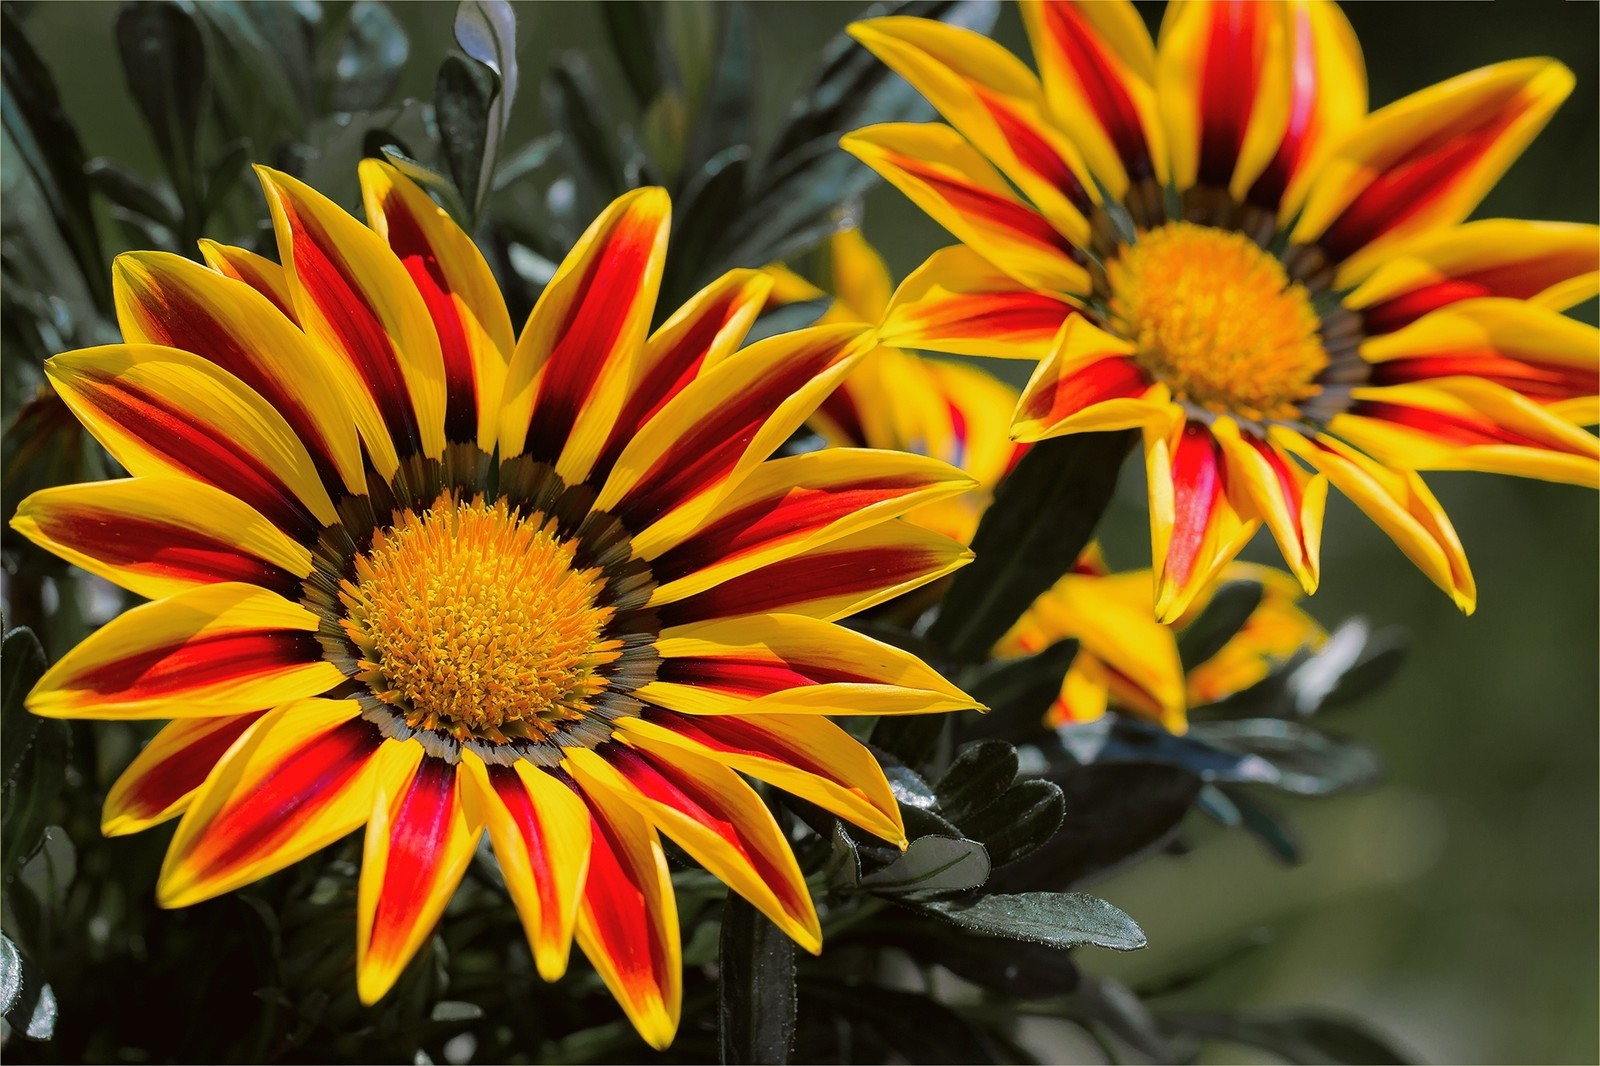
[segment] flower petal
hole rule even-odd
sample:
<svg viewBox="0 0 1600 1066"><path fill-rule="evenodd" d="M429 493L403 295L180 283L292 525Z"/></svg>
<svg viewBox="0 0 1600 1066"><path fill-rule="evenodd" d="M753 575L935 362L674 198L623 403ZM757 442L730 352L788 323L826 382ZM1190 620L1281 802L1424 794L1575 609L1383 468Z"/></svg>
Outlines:
<svg viewBox="0 0 1600 1066"><path fill-rule="evenodd" d="M1031 206L1018 199L995 169L956 131L942 124L886 123L862 128L841 138L840 145L875 170L966 245L1025 286L1053 293L1082 292L1083 271L1072 243Z"/></svg>
<svg viewBox="0 0 1600 1066"><path fill-rule="evenodd" d="M801 614L830 621L861 611L950 573L972 559L972 553L959 542L900 520L888 521L730 579L717 586L660 608L662 624L673 625L755 613Z"/></svg>
<svg viewBox="0 0 1600 1066"><path fill-rule="evenodd" d="M311 574L311 552L237 498L203 483L175 476L112 480L42 489L23 500L11 522L12 528L60 557L152 600L204 584L232 581L254 584L298 599L301 579Z"/></svg>
<svg viewBox="0 0 1600 1066"><path fill-rule="evenodd" d="M108 837L135 833L181 814L233 743L266 712L255 711L235 716L174 720L162 728L119 776L107 795L102 808L101 832Z"/></svg>
<svg viewBox="0 0 1600 1066"><path fill-rule="evenodd" d="M255 722L218 763L185 812L162 865L156 898L162 907L182 907L228 892L291 864L357 829L369 817L382 736L376 726L360 718L356 701L301 700L279 707Z"/></svg>
<svg viewBox="0 0 1600 1066"><path fill-rule="evenodd" d="M1337 440L1324 436L1313 441L1282 427L1272 427L1269 440L1327 475L1330 482L1360 507L1434 583L1449 594L1460 610L1470 615L1475 606L1476 588L1457 535L1436 499L1413 471L1388 469Z"/></svg>
<svg viewBox="0 0 1600 1066"><path fill-rule="evenodd" d="M847 32L920 91L949 123L1000 169L1060 232L1082 246L1091 237L1087 214L1094 204L1086 167L1073 146L1056 131L1047 116L1045 99L1037 78L1001 45L973 31L929 19L893 16L854 23ZM869 321L880 314L862 314Z"/></svg>
<svg viewBox="0 0 1600 1066"><path fill-rule="evenodd" d="M668 627L655 640L655 650L661 657L656 679L638 690L638 697L670 710L698 714L797 712L839 714L914 713L971 709L979 704L913 655L832 623L797 615L762 614Z"/></svg>
<svg viewBox="0 0 1600 1066"><path fill-rule="evenodd" d="M653 1049L664 1050L674 1038L681 1014L682 969L677 906L663 849L652 823L609 789L584 787L583 794L592 818L592 844L589 868L576 927L577 941L640 1035Z"/></svg>
<svg viewBox="0 0 1600 1066"><path fill-rule="evenodd" d="M283 417L245 384L201 357L178 349L130 343L62 353L47 360L45 369L58 393L88 430L132 475L180 475L210 484L244 501L304 543L325 525L337 522L337 514L308 452Z"/></svg>
<svg viewBox="0 0 1600 1066"><path fill-rule="evenodd" d="M871 346L872 334L858 326L829 326L782 334L754 344L703 373L665 404L624 449L593 507L612 512L637 532L633 538L635 553L648 558L681 539L707 516L718 502L788 437Z"/></svg>
<svg viewBox="0 0 1600 1066"><path fill-rule="evenodd" d="M359 169L368 223L387 243L413 281L426 306L438 336L446 383L445 438L452 441L475 441L484 452L493 452L498 431L500 391L514 343L511 321L498 285L476 244L425 193L390 164L374 159L362 159Z"/></svg>
<svg viewBox="0 0 1600 1066"><path fill-rule="evenodd" d="M1523 59L1492 65L1429 87L1377 111L1323 163L1291 238L1297 243L1317 242L1340 267L1334 286L1343 289L1364 278L1400 239L1464 219L1544 125L1575 84L1568 69L1549 59Z"/></svg>
<svg viewBox="0 0 1600 1066"><path fill-rule="evenodd" d="M421 744L391 742L385 747L398 753L390 761L404 760L406 773L380 772L365 838L357 906L357 987L360 1001L369 1006L386 994L434 928L470 863L483 825L470 825L458 785L457 766L423 753Z"/></svg>
<svg viewBox="0 0 1600 1066"><path fill-rule="evenodd" d="M1164 183L1169 173L1155 99L1156 62L1153 44L1138 12L1124 1L1087 3L1023 0L1022 12L1054 122L1079 150L1095 178L1114 199L1123 199L1131 184L1151 178Z"/></svg>
<svg viewBox="0 0 1600 1066"><path fill-rule="evenodd" d="M246 584L223 583L202 586L125 612L78 644L45 673L27 698L27 709L42 716L97 718L180 718L231 715L322 693L344 681L343 672L322 659L317 615L274 593Z"/></svg>
<svg viewBox="0 0 1600 1066"><path fill-rule="evenodd" d="M654 605L680 599L767 564L784 559L900 515L926 503L955 496L973 487L972 480L943 462L901 452L852 449L827 449L763 463L705 517L691 536L651 559L652 572L658 584L651 601Z"/></svg>
<svg viewBox="0 0 1600 1066"><path fill-rule="evenodd" d="M1306 593L1316 592L1320 579L1320 538L1327 491L1326 477L1309 475L1278 449L1253 433L1242 433L1233 419L1223 416L1214 421L1211 429L1226 459L1231 498L1236 510L1246 518L1258 518L1267 525L1290 567Z"/></svg>
<svg viewBox="0 0 1600 1066"><path fill-rule="evenodd" d="M659 287L670 219L670 204L664 189L645 187L620 196L590 225L544 289L518 341L506 378L499 436L502 458L526 454L537 460L555 462L557 473L570 484L586 479L622 410L644 344Z"/></svg>
<svg viewBox="0 0 1600 1066"><path fill-rule="evenodd" d="M1075 432L1137 428L1169 420L1172 407L1165 387L1151 381L1133 357L1135 346L1102 330L1079 315L1065 320L1047 358L1036 367L1017 404L1011 431L1015 440L1034 441Z"/></svg>
<svg viewBox="0 0 1600 1066"><path fill-rule="evenodd" d="M548 982L558 979L566 972L580 899L589 866L591 823L588 810L568 779L520 761L512 765L486 766L471 753L463 755L464 787L477 790L475 805L487 826L498 864L522 921L540 976Z"/></svg>
<svg viewBox="0 0 1600 1066"><path fill-rule="evenodd" d="M377 412L351 409L348 397L359 404L363 398L347 367L316 350L299 330L256 290L176 255L162 252L128 252L117 257L113 267L113 285L119 324L126 342L160 345L197 354L237 378L267 401L285 420L314 457L330 492L364 493L366 484L355 424Z"/></svg>
<svg viewBox="0 0 1600 1066"><path fill-rule="evenodd" d="M814 715L784 715L691 717L653 709L646 718L621 720L617 727L631 745L670 760L676 750L686 749L805 799L889 841L904 846L905 838L899 807L877 761L866 747L828 719Z"/></svg>
<svg viewBox="0 0 1600 1066"><path fill-rule="evenodd" d="M743 896L807 951L817 955L821 948L821 926L792 850L759 795L723 764L684 748L672 749L665 758L621 744L610 744L594 751L569 751L568 763L576 766L590 788L603 787L631 805L676 842L705 869Z"/></svg>
<svg viewBox="0 0 1600 1066"><path fill-rule="evenodd" d="M1038 360L1047 354L1063 322L1077 310L1062 297L1033 290L992 265L967 246L954 246L936 251L901 284L894 294L879 332L882 344L967 355ZM1072 280L1066 291L1086 294L1092 287L1087 272L1080 269L1081 276Z"/></svg>
<svg viewBox="0 0 1600 1066"><path fill-rule="evenodd" d="M1216 441L1206 427L1188 421L1174 427L1170 434L1147 427L1145 433L1146 460L1151 512L1152 558L1155 562L1155 613L1159 621L1170 622L1183 615L1193 601L1250 539L1260 522L1240 517L1229 500L1226 466Z"/></svg>
<svg viewBox="0 0 1600 1066"><path fill-rule="evenodd" d="M248 285L270 301L289 321L298 325L287 275L279 264L246 249L201 238L199 245L204 260L211 269L220 274Z"/></svg>

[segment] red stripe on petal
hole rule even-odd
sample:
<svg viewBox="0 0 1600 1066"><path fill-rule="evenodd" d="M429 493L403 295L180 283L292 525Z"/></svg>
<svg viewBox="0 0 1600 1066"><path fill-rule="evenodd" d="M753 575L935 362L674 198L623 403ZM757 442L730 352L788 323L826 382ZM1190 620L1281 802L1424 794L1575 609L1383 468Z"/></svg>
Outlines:
<svg viewBox="0 0 1600 1066"><path fill-rule="evenodd" d="M40 511L35 517L42 535L108 565L145 575L200 582L241 581L269 589L293 600L299 598L301 581L280 567L194 529L154 520L143 520L122 512L97 511L89 508L57 509Z"/></svg>
<svg viewBox="0 0 1600 1066"><path fill-rule="evenodd" d="M1545 450L1549 447L1546 443L1515 432L1486 419L1393 403L1368 401L1356 404L1351 414L1385 421L1421 432L1440 439L1465 446L1492 445L1509 445Z"/></svg>
<svg viewBox="0 0 1600 1066"><path fill-rule="evenodd" d="M1082 86L1085 97L1121 159L1131 183L1153 175L1153 168L1136 107L1099 42L1099 36L1092 23L1069 3L1054 0L1041 5L1046 26L1062 56L1073 68Z"/></svg>
<svg viewBox="0 0 1600 1066"><path fill-rule="evenodd" d="M1211 7L1208 38L1204 47L1204 67L1200 88L1200 116L1201 122L1197 184L1227 187L1242 148L1258 88L1265 50L1268 22L1274 12L1267 4L1232 1Z"/></svg>
<svg viewBox="0 0 1600 1066"><path fill-rule="evenodd" d="M101 696L115 695L122 702L145 701L231 681L240 681L321 660L322 652L314 632L276 629L193 636L178 645L152 648L88 669L72 677L72 689Z"/></svg>
<svg viewBox="0 0 1600 1066"><path fill-rule="evenodd" d="M1172 461L1172 472L1175 518L1166 557L1165 572L1175 587L1185 588L1192 577L1209 527L1223 493L1223 468L1215 441L1205 427L1189 423L1183 429Z"/></svg>
<svg viewBox="0 0 1600 1066"><path fill-rule="evenodd" d="M1293 39L1288 91L1289 103L1287 122L1283 137L1272 160L1247 193L1248 202L1276 210L1306 153L1306 149L1318 135L1317 98L1319 87L1315 38L1309 6L1298 6L1293 9Z"/></svg>
<svg viewBox="0 0 1600 1066"><path fill-rule="evenodd" d="M284 483L256 458L231 448L226 440L220 439L216 426L203 422L188 412L168 405L166 399L143 389L123 378L85 369L83 398L101 415L138 439L139 443L173 467L245 501L289 533L304 541L315 536L322 526Z"/></svg>
<svg viewBox="0 0 1600 1066"><path fill-rule="evenodd" d="M1114 356L1093 361L1050 383L1029 393L1024 408L1018 412L1018 420L1036 421L1043 425L1052 425L1095 404L1114 399L1134 397L1145 391L1150 383L1134 360L1121 356Z"/></svg>
<svg viewBox="0 0 1600 1066"><path fill-rule="evenodd" d="M995 95L973 82L969 87L975 92L1022 165L1038 174L1066 196L1078 209L1086 213L1092 209L1093 201L1066 162L1035 130L1030 122L1018 116Z"/></svg>
<svg viewBox="0 0 1600 1066"><path fill-rule="evenodd" d="M116 812L119 817L138 819L154 817L200 786L228 749L266 711L259 711L233 717L195 720L196 729L210 729L202 735L193 736L187 744L171 753L169 757L147 767L123 796Z"/></svg>
<svg viewBox="0 0 1600 1066"><path fill-rule="evenodd" d="M651 917L654 893L640 885L640 877L654 877L654 870L635 870L625 859L624 843L591 803L592 840L589 869L584 889L585 901L593 917L593 929L604 954L614 967L620 980L630 987L666 988L669 983L666 973L671 965L670 955Z"/></svg>
<svg viewBox="0 0 1600 1066"><path fill-rule="evenodd" d="M437 758L424 756L389 825L389 841L385 856L383 878L370 931L369 954L383 960L394 960L404 949L415 924L419 902L433 894L459 808L455 767Z"/></svg>
<svg viewBox="0 0 1600 1066"><path fill-rule="evenodd" d="M927 184L961 214L981 219L1045 246L1052 247L1076 261L1081 260L1082 254L1040 215L1022 204L975 186L945 176L904 157L897 156L894 161Z"/></svg>
<svg viewBox="0 0 1600 1066"><path fill-rule="evenodd" d="M1592 250L1573 250L1562 254L1553 252L1506 262L1445 278L1373 305L1362 312L1365 333L1372 335L1395 331L1432 311L1463 300L1487 297L1529 299L1559 283L1593 271L1595 257Z"/></svg>
<svg viewBox="0 0 1600 1066"><path fill-rule="evenodd" d="M1551 402L1600 393L1600 368L1536 365L1509 358L1492 349L1479 349L1447 355L1412 357L1388 361L1371 367L1371 380L1374 385L1403 384L1450 376L1469 376L1497 383L1539 402Z"/></svg>
<svg viewBox="0 0 1600 1066"><path fill-rule="evenodd" d="M490 782L517 827L528 856L534 887L538 895L541 915L549 922L560 910L560 901L554 880L548 875L551 868L551 858L541 820L527 789L514 769L509 766L492 765L487 768Z"/></svg>
<svg viewBox="0 0 1600 1066"><path fill-rule="evenodd" d="M763 728L751 718L736 716L688 716L651 707L646 713L645 718L710 749L727 754L749 756L790 766L828 780L837 780L836 775L825 765L812 759L796 746L786 742L784 738Z"/></svg>
<svg viewBox="0 0 1600 1066"><path fill-rule="evenodd" d="M340 724L308 742L262 777L247 793L232 798L210 821L189 858L195 881L218 880L227 870L271 852L292 838L298 829L337 798L346 784L362 769L384 740L375 725L358 718Z"/></svg>
<svg viewBox="0 0 1600 1066"><path fill-rule="evenodd" d="M658 669L658 680L704 688L737 696L753 698L798 687L832 683L877 682L881 679L815 663L796 663L775 659L732 657L722 658L676 657L664 659Z"/></svg>

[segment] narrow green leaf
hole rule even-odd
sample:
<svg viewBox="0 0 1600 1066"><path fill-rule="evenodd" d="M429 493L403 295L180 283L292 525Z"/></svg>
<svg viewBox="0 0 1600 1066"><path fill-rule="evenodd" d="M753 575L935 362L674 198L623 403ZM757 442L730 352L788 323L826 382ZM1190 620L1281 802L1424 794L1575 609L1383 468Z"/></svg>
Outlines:
<svg viewBox="0 0 1600 1066"><path fill-rule="evenodd" d="M1073 1011L1099 1023L1146 1058L1155 1062L1170 1062L1178 1060L1161 1033L1156 1019L1136 994L1118 980L1087 976L1072 997L1070 1005Z"/></svg>
<svg viewBox="0 0 1600 1066"><path fill-rule="evenodd" d="M1062 682L1078 650L1078 641L1069 638L1058 642L1029 657L986 664L967 690L990 710L986 714L963 716L962 726L967 737L1018 742L1038 736L1049 708L1060 695Z"/></svg>
<svg viewBox="0 0 1600 1066"><path fill-rule="evenodd" d="M748 6L743 0L734 0L713 6L721 21L721 33L703 105L696 117L685 154L681 180L686 183L693 181L703 168L722 151L735 146L750 147L752 136L752 76L754 61ZM669 8L675 10L694 6L674 2ZM687 91L692 102L696 97L690 87Z"/></svg>
<svg viewBox="0 0 1600 1066"><path fill-rule="evenodd" d="M1393 627L1374 632L1362 618L1352 618L1334 630L1321 648L1287 677L1285 683L1295 714L1309 716L1325 708L1347 704L1384 685L1395 676L1407 655L1407 639L1403 630Z"/></svg>
<svg viewBox="0 0 1600 1066"><path fill-rule="evenodd" d="M1107 901L1082 893L1029 892L1012 895L987 895L971 900L926 902L918 905L970 931L1064 948L1089 945L1121 950L1134 950L1146 946L1145 934L1130 917Z"/></svg>
<svg viewBox="0 0 1600 1066"><path fill-rule="evenodd" d="M27 712L24 706L25 697L45 671L47 663L45 653L35 634L27 627L18 627L6 633L0 645L0 672L3 676L3 699L0 703L0 749L3 753L3 776L0 780L0 806L9 809L12 791L28 753L43 720Z"/></svg>
<svg viewBox="0 0 1600 1066"><path fill-rule="evenodd" d="M975 841L934 836L923 836L911 841L904 854L893 863L864 877L861 882L861 888L883 895L899 895L907 893L949 893L966 891L982 885L990 875L991 863L983 845Z"/></svg>
<svg viewBox="0 0 1600 1066"><path fill-rule="evenodd" d="M968 661L981 661L1027 607L1075 563L1110 500L1122 462L1138 437L1134 431L1075 434L1034 444L1000 486L977 531L972 545L977 560L958 571L928 637L955 656Z"/></svg>
<svg viewBox="0 0 1600 1066"><path fill-rule="evenodd" d="M519 84L519 74L516 56L516 16L510 3L505 0L463 0L458 6L453 30L458 44L466 55L489 70L495 76L497 89L491 96L485 118L485 135L480 164L470 195L465 195L475 221L481 214L490 191Z"/></svg>
<svg viewBox="0 0 1600 1066"><path fill-rule="evenodd" d="M896 715L880 717L874 725L870 740L873 745L891 753L907 766L926 769L939 750L943 734L950 726L951 715L930 714L926 715Z"/></svg>
<svg viewBox="0 0 1600 1066"><path fill-rule="evenodd" d="M374 108L386 103L397 84L410 52L410 42L404 28L387 6L378 0L357 0L350 7L335 53L330 102L335 110L353 111Z"/></svg>
<svg viewBox="0 0 1600 1066"><path fill-rule="evenodd" d="M561 150L568 159L578 186L586 195L580 207L596 209L628 189L622 158L610 132L616 128L605 108L598 84L586 59L580 53L568 52L559 56L540 88L547 117L553 129L561 134Z"/></svg>
<svg viewBox="0 0 1600 1066"><path fill-rule="evenodd" d="M1372 1031L1363 1021L1301 1011L1287 1010L1229 1014L1209 1012L1164 1012L1159 1018L1170 1030L1268 1050L1293 1063L1387 1064L1415 1061L1384 1037Z"/></svg>
<svg viewBox="0 0 1600 1066"><path fill-rule="evenodd" d="M203 35L189 13L177 4L159 0L136 0L120 8L115 25L117 42L128 87L155 141L179 199L187 213L198 205L201 179L196 162L200 119L210 86Z"/></svg>
<svg viewBox="0 0 1600 1066"><path fill-rule="evenodd" d="M1187 672L1208 661L1223 649L1238 633L1261 603L1265 589L1259 581L1229 581L1220 585L1203 611L1177 634L1177 645L1183 669Z"/></svg>
<svg viewBox="0 0 1600 1066"><path fill-rule="evenodd" d="M602 0L599 6L609 41L635 100L641 108L649 105L663 91L678 82L672 56L667 49L663 25L663 6L653 0Z"/></svg>
<svg viewBox="0 0 1600 1066"><path fill-rule="evenodd" d="M1015 780L1018 766L1017 753L1011 745L1000 741L983 741L965 748L935 785L934 790L939 799L939 812L958 825L1000 798Z"/></svg>
<svg viewBox="0 0 1600 1066"><path fill-rule="evenodd" d="M118 161L105 157L97 157L86 164L85 173L96 191L118 206L158 222L169 228L175 228L179 223L180 208L171 198L169 190L145 179Z"/></svg>
<svg viewBox="0 0 1600 1066"><path fill-rule="evenodd" d="M1323 795L1373 785L1381 778L1381 766L1374 752L1352 741L1341 740L1291 721L1269 718L1195 723L1190 734L1196 740L1241 753L1259 757L1277 770L1277 781L1266 782L1286 791L1304 795Z"/></svg>
<svg viewBox="0 0 1600 1066"><path fill-rule="evenodd" d="M1239 813L1243 828L1263 844L1278 859L1288 864L1297 864L1302 860L1301 848L1289 826L1268 807L1251 796L1243 788L1223 789Z"/></svg>
<svg viewBox="0 0 1600 1066"><path fill-rule="evenodd" d="M490 109L498 89L493 71L477 61L454 54L446 56L438 71L434 102L443 153L452 177L464 204L473 209L472 218L476 217L476 206L481 202L480 187L490 147L491 125Z"/></svg>
<svg viewBox="0 0 1600 1066"><path fill-rule="evenodd" d="M548 162L560 146L560 134L551 133L531 140L504 158L494 176L493 189L497 191L509 187Z"/></svg>
<svg viewBox="0 0 1600 1066"><path fill-rule="evenodd" d="M797 1006L795 979L795 945L787 935L736 893L730 893L723 908L719 957L719 1033L720 1055L722 1063L787 1063L793 1045Z"/></svg>

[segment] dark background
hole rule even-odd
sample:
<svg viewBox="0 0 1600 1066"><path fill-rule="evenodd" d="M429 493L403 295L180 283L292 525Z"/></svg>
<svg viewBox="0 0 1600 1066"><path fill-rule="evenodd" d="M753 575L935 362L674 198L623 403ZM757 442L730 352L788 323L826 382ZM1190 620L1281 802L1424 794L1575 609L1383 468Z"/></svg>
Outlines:
<svg viewBox="0 0 1600 1066"><path fill-rule="evenodd" d="M1308 861L1283 868L1242 835L1195 831L1187 858L1156 860L1095 888L1141 921L1152 943L1146 952L1084 960L1100 970L1131 978L1256 929L1270 930L1271 944L1190 996L1197 1005L1314 1005L1368 1017L1424 1061L1594 1062L1597 1058L1597 708L1597 503L1587 490L1483 475L1445 473L1427 478L1454 520L1477 576L1481 606L1464 619L1365 517L1335 493L1326 516L1323 588L1309 607L1326 625L1353 614L1411 631L1414 653L1397 683L1328 724L1376 746L1388 763L1388 783L1369 793L1295 804ZM1597 48L1600 6L1541 2L1357 4L1346 9L1365 51L1374 107L1473 67L1523 55L1556 55L1578 74L1575 94L1476 215L1595 221L1597 190ZM38 5L28 26L92 155L109 154L156 175L153 152L120 77L112 36L113 3ZM590 53L620 114L627 98L592 4L519 5L523 96L518 100L512 144L544 130L534 88L554 51L574 46ZM763 109L775 122L823 43L860 11L854 3L773 2L755 5ZM894 191L882 187L867 200L865 229L901 277L948 237ZM394 8L411 32L411 60L401 91L427 98L439 59L451 43L449 3L401 3ZM1114 566L1141 566L1149 560L1143 491L1133 463L1101 536ZM1007 9L996 34L1027 59L1018 15ZM1094 1048L1062 1043L1061 1056L1098 1056ZM1274 562L1270 540L1248 556ZM1015 375L1026 368L996 362L990 368ZM1594 322L1592 300L1578 316Z"/></svg>

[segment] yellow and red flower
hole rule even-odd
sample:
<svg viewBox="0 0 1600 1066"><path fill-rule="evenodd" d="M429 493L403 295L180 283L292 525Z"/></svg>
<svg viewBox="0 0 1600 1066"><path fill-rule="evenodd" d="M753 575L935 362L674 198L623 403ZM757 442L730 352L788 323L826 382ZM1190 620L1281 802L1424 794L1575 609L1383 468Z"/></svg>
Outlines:
<svg viewBox="0 0 1600 1066"><path fill-rule="evenodd" d="M931 359L889 347L879 347L867 355L819 407L809 423L829 446L886 449L930 456L962 469L977 482L969 492L923 505L903 519L969 544L1000 480L1010 471L1027 447L1010 441L1007 430L1019 396L1014 388L975 367L954 361ZM866 325L883 319L894 287L887 266L857 228L847 228L830 239L831 293L826 293L783 266L767 267L775 283L768 304L776 306L830 296L833 300L820 322Z"/></svg>
<svg viewBox="0 0 1600 1066"><path fill-rule="evenodd" d="M283 264L207 242L208 269L171 254L130 252L115 263L116 307L126 343L59 354L46 368L61 397L132 478L42 490L22 503L13 526L43 547L154 602L129 610L64 655L27 698L38 715L110 719L170 719L109 792L102 821L106 833L129 833L181 815L156 890L163 906L184 906L242 886L366 826L358 899L357 986L365 1003L382 997L431 932L486 830L543 977L562 974L574 936L647 1042L670 1043L680 1011L680 940L661 831L812 952L820 948L820 923L788 843L743 774L795 793L891 841L904 842L898 806L870 752L823 714L926 712L974 707L972 700L914 657L833 624L834 620L947 573L971 556L963 546L895 517L970 488L971 479L931 458L853 449L765 460L876 343L869 328L826 325L739 347L772 282L755 270L729 273L649 332L666 249L669 203L659 188L623 195L582 235L517 337L487 265L468 237L414 185L385 163L360 167L368 228L292 177L261 170Z"/></svg>
<svg viewBox="0 0 1600 1066"><path fill-rule="evenodd" d="M1353 498L1465 612L1475 605L1474 583L1456 533L1417 470L1478 469L1593 486L1600 482L1600 445L1581 425L1600 421L1597 332L1558 313L1597 291L1600 241L1594 226L1502 220L1461 223L1573 88L1573 74L1552 59L1522 59L1476 70L1366 114L1365 70L1350 26L1332 3L1172 3L1155 44L1129 3L1022 2L1040 76L982 35L927 20L894 16L855 24L852 34L929 98L950 124L878 124L842 142L963 242L936 253L898 289L882 323L884 343L958 353L1042 359L1017 408L1012 433L1026 442L1073 432L1141 428L1145 439L1158 617L1176 619L1263 523L1306 590L1317 587L1323 506L1329 482Z"/></svg>
<svg viewBox="0 0 1600 1066"><path fill-rule="evenodd" d="M995 647L997 656L1033 655L1064 639L1076 639L1080 645L1045 721L1050 727L1098 719L1110 707L1157 721L1174 734L1187 731L1187 710L1221 701L1264 680L1274 668L1301 650L1321 646L1327 635L1298 605L1300 587L1291 574L1272 568L1236 562L1224 567L1219 578L1195 597L1186 613L1169 625L1154 620L1149 613L1150 574L1147 570L1109 572L1096 546L1091 545L1073 568L1031 605ZM1205 610L1221 583L1246 580L1262 586L1262 599L1240 629L1211 656L1185 670L1179 655L1177 635Z"/></svg>

